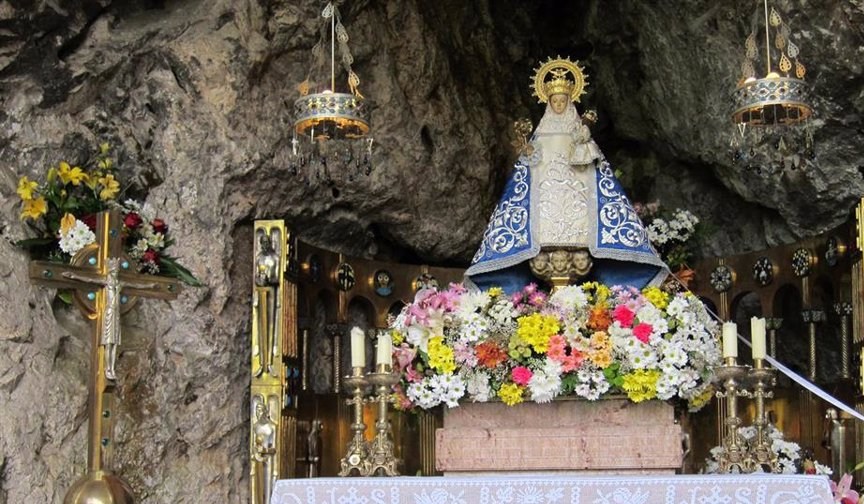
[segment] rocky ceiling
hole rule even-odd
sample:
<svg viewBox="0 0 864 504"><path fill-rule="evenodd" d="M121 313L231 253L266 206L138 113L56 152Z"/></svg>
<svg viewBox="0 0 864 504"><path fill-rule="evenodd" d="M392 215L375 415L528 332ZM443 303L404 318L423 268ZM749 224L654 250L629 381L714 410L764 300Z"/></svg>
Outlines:
<svg viewBox="0 0 864 504"><path fill-rule="evenodd" d="M864 10L860 2L833 0L785 0L778 6L788 14L815 90L817 158L801 170L763 178L734 165L730 153L729 94L735 84L747 22L756 5L753 0L632 1L420 0L350 0L341 5L364 94L375 102L372 117L377 147L372 175L331 187L307 186L290 173L285 162L290 145L289 108L317 37L321 1L236 0L0 0L0 234L0 403L0 501L57 502L83 462L87 334L72 312L54 307L49 293L31 286L26 276L27 256L11 244L26 235L14 189L20 174L37 177L58 160L83 161L99 141L114 144L124 176L135 183L129 194L144 197L168 218L180 243L173 251L208 287L189 290L173 305L146 303L127 321L121 393L125 409L118 422L118 470L132 483L143 502L235 502L246 498L246 408L241 400L247 385L251 220L282 216L308 241L331 249L377 258L464 266L476 247L508 170L511 121L524 116L538 120L542 110L531 98L527 80L540 59L559 54L584 60L591 81L584 103L600 112L595 136L635 198L689 208L714 228L705 253L723 254L769 246L819 232L843 222L862 193L862 65Z"/></svg>

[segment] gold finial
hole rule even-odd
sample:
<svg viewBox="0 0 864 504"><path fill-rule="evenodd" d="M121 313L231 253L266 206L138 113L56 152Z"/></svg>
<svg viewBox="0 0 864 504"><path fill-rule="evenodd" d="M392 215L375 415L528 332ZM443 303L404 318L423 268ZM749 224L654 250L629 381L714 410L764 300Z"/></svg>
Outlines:
<svg viewBox="0 0 864 504"><path fill-rule="evenodd" d="M546 103L549 97L556 94L567 94L573 102L579 102L587 84L586 77L578 61L572 61L568 58L563 58L559 56L555 59L550 58L537 69L534 74L532 88L540 103ZM572 80L567 76L568 72L572 76ZM546 80L551 73L551 79Z"/></svg>

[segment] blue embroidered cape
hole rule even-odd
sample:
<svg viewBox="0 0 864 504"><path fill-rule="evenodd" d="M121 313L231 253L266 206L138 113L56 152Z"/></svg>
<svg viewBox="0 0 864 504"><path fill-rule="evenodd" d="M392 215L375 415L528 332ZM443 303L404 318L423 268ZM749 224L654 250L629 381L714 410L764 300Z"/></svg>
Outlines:
<svg viewBox="0 0 864 504"><path fill-rule="evenodd" d="M609 163L601 157L597 160L595 186L591 188L596 202L596 218L592 220L590 235L594 238L588 248L595 263L587 280L594 280L609 285L630 285L640 288L661 283L670 272L651 244L646 230L625 194ZM516 166L493 213L479 248L466 272L466 280L482 289L498 286L512 294L534 280L526 262L540 253L540 245L532 235L531 177L530 168L521 159Z"/></svg>

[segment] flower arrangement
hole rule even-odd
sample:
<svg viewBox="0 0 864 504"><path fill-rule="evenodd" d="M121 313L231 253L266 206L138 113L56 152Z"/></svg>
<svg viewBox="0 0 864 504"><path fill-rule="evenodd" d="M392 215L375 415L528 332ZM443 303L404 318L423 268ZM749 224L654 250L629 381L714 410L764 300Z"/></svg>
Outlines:
<svg viewBox="0 0 864 504"><path fill-rule="evenodd" d="M702 231L698 217L686 209L677 208L670 212L663 209L657 201L647 204L635 203L634 208L646 227L650 240L668 266L674 271L687 267L687 263L693 260L697 250L698 240Z"/></svg>
<svg viewBox="0 0 864 504"><path fill-rule="evenodd" d="M121 211L125 252L138 263L138 271L175 277L189 285L200 286L200 282L186 269L167 253L167 249L174 243L165 220L157 217L151 206L128 199L121 202L119 198L124 193L116 166L110 154L110 145L102 144L94 158L83 168L63 161L56 167L50 167L41 183L22 176L19 180L17 191L22 203L21 218L29 223L39 237L18 241L18 245L28 249L35 258L67 262L81 249L95 241L96 213L106 210L117 209Z"/></svg>
<svg viewBox="0 0 864 504"><path fill-rule="evenodd" d="M806 474L831 475L833 471L828 467L823 465L809 457L797 443L785 440L783 433L772 424L767 425L767 434L771 444L771 449L777 457L781 474ZM712 474L719 473L719 457L726 449L721 446L716 446L709 451L709 455L705 462L705 472ZM739 435L744 444L752 444L756 436L756 428L752 426L744 426L738 428ZM764 472L759 468L756 472Z"/></svg>
<svg viewBox="0 0 864 504"><path fill-rule="evenodd" d="M670 294L657 288L608 287L594 282L567 287L548 295L532 284L511 297L498 288L472 293L456 283L443 292L425 288L391 323L394 345L394 357L403 380L395 389L401 408L432 408L442 403L455 408L461 399L482 402L498 399L511 406L529 399L542 404L562 395L594 400L610 395L624 394L632 401L680 399L687 402L691 410L697 410L712 398L712 367L720 363L720 355L716 335L717 326L696 297L689 293Z"/></svg>

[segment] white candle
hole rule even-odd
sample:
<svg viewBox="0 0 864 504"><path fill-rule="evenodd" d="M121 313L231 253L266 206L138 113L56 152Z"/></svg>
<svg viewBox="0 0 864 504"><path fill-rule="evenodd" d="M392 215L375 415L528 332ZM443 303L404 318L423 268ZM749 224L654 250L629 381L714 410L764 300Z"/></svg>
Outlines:
<svg viewBox="0 0 864 504"><path fill-rule="evenodd" d="M392 340L389 332L383 332L378 335L377 342L377 346L376 365L382 365L392 366Z"/></svg>
<svg viewBox="0 0 864 504"><path fill-rule="evenodd" d="M752 359L764 359L766 355L766 332L765 319L763 318L751 317L751 333L752 355Z"/></svg>
<svg viewBox="0 0 864 504"><path fill-rule="evenodd" d="M351 364L353 368L361 367L365 368L366 364L365 349L365 336L364 331L360 328L355 326L351 331Z"/></svg>
<svg viewBox="0 0 864 504"><path fill-rule="evenodd" d="M722 340L723 358L733 358L738 356L737 348L737 325L733 322L725 322L722 327Z"/></svg>

